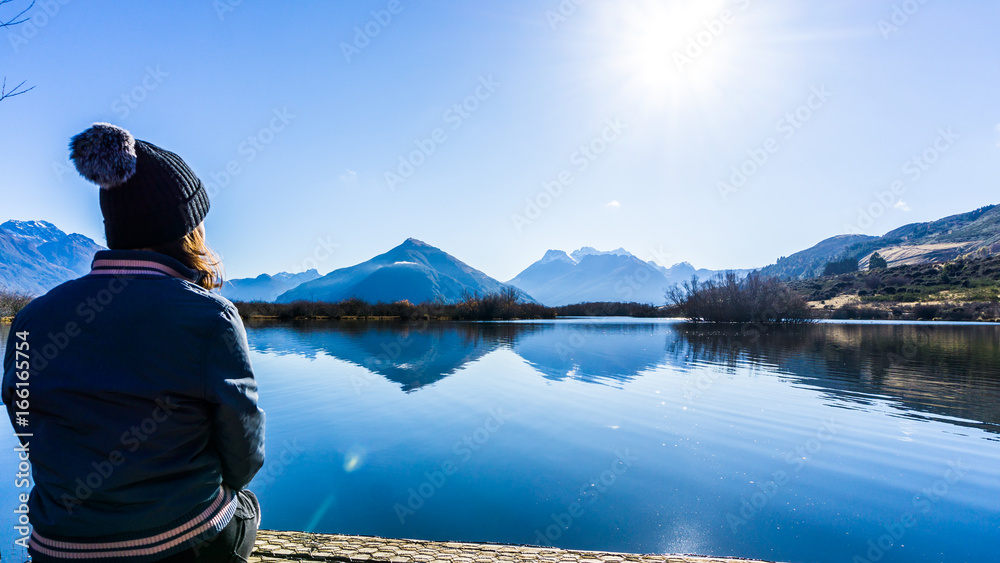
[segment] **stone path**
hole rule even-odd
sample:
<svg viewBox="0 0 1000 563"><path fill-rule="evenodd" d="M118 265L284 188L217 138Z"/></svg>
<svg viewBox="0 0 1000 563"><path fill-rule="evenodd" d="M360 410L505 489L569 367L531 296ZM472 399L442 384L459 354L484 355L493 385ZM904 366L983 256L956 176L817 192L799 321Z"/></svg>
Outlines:
<svg viewBox="0 0 1000 563"><path fill-rule="evenodd" d="M490 563L496 561L506 563L715 563L746 561L738 559L661 555L644 555L579 551L510 545L387 539L374 537L284 532L261 530L258 534L255 553L250 559L251 563L292 561L309 562L335 561L340 562L430 563L435 562L458 563Z"/></svg>

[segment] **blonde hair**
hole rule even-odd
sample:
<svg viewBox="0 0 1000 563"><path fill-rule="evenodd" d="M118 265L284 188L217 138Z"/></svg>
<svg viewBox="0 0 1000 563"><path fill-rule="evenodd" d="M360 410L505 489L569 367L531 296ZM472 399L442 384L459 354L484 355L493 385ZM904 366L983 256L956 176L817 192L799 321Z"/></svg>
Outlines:
<svg viewBox="0 0 1000 563"><path fill-rule="evenodd" d="M186 266L202 274L200 279L195 282L201 287L211 290L222 286L224 270L221 260L215 252L209 248L206 243L204 231L199 227L177 240L150 248L150 249L167 255L179 261Z"/></svg>

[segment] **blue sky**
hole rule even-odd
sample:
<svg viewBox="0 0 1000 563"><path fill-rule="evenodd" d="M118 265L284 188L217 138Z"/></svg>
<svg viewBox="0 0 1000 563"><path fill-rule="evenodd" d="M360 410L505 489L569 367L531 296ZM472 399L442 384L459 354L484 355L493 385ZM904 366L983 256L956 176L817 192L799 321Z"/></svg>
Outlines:
<svg viewBox="0 0 1000 563"><path fill-rule="evenodd" d="M795 1L507 0L503 2L253 2L236 0L151 2L47 0L36 3L29 22L0 35L0 74L36 87L27 94L0 102L3 219L44 219L104 243L97 191L66 163L68 139L95 121L109 121L182 156L209 186L213 204L206 225L210 242L224 257L230 278L316 267L323 273L367 259L415 236L502 280L508 280L550 248L626 248L642 258L718 269L759 267L831 236L852 231L880 234L905 223L930 220L1000 201L996 190L1000 161L999 4L990 1L890 0Z"/></svg>

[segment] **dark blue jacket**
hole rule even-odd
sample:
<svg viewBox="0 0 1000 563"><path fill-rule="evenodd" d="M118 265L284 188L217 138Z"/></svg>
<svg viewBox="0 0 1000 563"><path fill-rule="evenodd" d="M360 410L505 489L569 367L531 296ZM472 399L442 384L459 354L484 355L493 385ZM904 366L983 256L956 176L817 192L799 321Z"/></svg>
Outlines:
<svg viewBox="0 0 1000 563"><path fill-rule="evenodd" d="M244 488L263 464L263 412L257 407L257 387L251 366L244 327L235 307L227 300L194 284L198 274L166 255L148 251L101 251L96 254L91 274L63 284L31 302L14 319L4 355L2 399L30 457L34 482L29 504L33 551L56 556L83 552L130 561L152 560L191 547L193 541L212 537L228 523L235 508L235 491ZM20 403L17 384L27 376L28 404ZM16 353L19 347L31 354L26 375Z"/></svg>

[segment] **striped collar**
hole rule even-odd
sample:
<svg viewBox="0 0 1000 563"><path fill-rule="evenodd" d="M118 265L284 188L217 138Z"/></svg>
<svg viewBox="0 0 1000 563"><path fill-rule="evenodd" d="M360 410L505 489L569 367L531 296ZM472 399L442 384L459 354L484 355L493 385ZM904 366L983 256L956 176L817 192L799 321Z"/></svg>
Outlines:
<svg viewBox="0 0 1000 563"><path fill-rule="evenodd" d="M177 260L159 252L142 250L104 250L96 252L92 264L92 269L89 275L111 275L115 276L132 275L170 276L195 283L201 278L202 273L187 267Z"/></svg>

